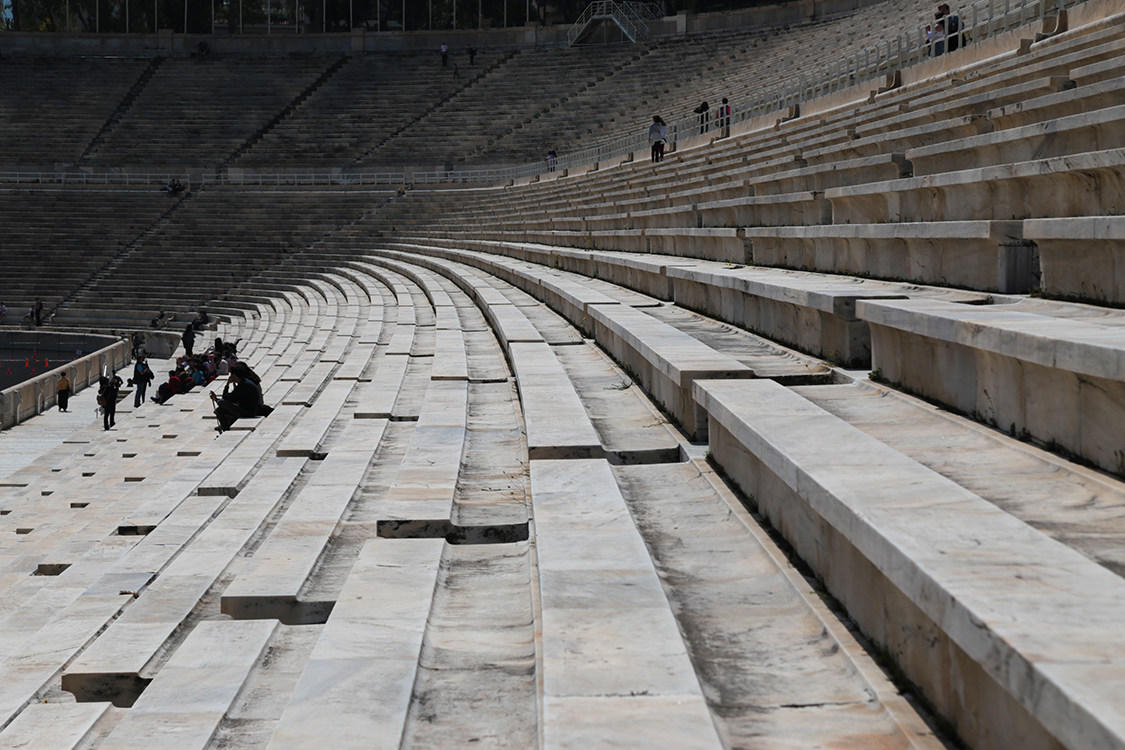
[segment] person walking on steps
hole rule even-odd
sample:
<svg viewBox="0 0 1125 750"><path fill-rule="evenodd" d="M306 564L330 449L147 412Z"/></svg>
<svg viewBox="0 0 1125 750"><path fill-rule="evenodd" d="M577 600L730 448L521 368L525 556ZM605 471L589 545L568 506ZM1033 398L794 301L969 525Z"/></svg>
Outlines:
<svg viewBox="0 0 1125 750"><path fill-rule="evenodd" d="M185 348L185 353L187 357L193 356L193 348L196 335L192 324L188 324L185 329L184 333L182 334L181 339Z"/></svg>
<svg viewBox="0 0 1125 750"><path fill-rule="evenodd" d="M131 381L135 389L134 396L134 408L139 408L144 402L148 384L155 378L154 374L149 367L145 358L142 356L137 359Z"/></svg>
<svg viewBox="0 0 1125 750"><path fill-rule="evenodd" d="M103 411L103 428L107 431L115 426L115 415L118 396L122 381L116 374L112 373L108 376L101 376L98 398L98 403Z"/></svg>
<svg viewBox="0 0 1125 750"><path fill-rule="evenodd" d="M59 376L57 384L57 399L58 407L60 412L67 412L70 393L71 391L71 384L65 372Z"/></svg>
<svg viewBox="0 0 1125 750"><path fill-rule="evenodd" d="M651 144L651 159L652 163L658 163L662 161L664 156L664 152L668 129L662 118L658 116L654 116L653 121L648 130L648 139Z"/></svg>

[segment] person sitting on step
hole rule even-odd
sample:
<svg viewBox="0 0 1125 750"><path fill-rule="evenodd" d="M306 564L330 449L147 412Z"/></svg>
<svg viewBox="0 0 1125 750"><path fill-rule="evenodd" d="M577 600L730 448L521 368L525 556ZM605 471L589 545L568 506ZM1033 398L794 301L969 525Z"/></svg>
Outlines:
<svg viewBox="0 0 1125 750"><path fill-rule="evenodd" d="M238 418L259 416L263 403L259 377L244 362L236 362L231 368L228 380L221 397L217 396L214 391L210 391L210 397L215 407L215 415L219 423L216 429L220 434L228 430Z"/></svg>

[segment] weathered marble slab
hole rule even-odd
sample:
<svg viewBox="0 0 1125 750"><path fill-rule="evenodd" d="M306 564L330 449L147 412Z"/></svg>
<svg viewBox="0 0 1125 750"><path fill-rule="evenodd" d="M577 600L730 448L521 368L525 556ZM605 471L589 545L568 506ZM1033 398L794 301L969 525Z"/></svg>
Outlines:
<svg viewBox="0 0 1125 750"><path fill-rule="evenodd" d="M1111 471L1121 471L1120 453L1125 425L1125 314L1037 300L998 305L964 305L934 300L859 301L858 313L872 328L873 365L884 378L1011 432L1054 443Z"/></svg>
<svg viewBox="0 0 1125 750"><path fill-rule="evenodd" d="M363 546L269 742L270 750L360 746L393 750L399 747L408 712L444 544L442 539L372 539Z"/></svg>
<svg viewBox="0 0 1125 750"><path fill-rule="evenodd" d="M110 708L110 703L33 703L26 707L0 734L0 748L7 750L75 750L82 746L94 727Z"/></svg>
<svg viewBox="0 0 1125 750"><path fill-rule="evenodd" d="M262 656L278 625L276 621L264 620L252 622L204 621L199 623L107 739L99 746L106 750L147 749L159 746L172 746L184 750L202 750L208 746L238 695L250 671Z"/></svg>
<svg viewBox="0 0 1125 750"><path fill-rule="evenodd" d="M1116 636L1125 612L1125 584L1118 576L773 382L701 381L694 391L712 420L711 455L808 562L866 632L888 651L943 715L952 720L964 740L980 747L1052 747L1054 740L1071 747L1125 747L1125 710L1091 694L1091 670L1096 670L1099 696L1125 691L1125 646Z"/></svg>
<svg viewBox="0 0 1125 750"><path fill-rule="evenodd" d="M607 742L607 737L631 745L717 748L721 746L681 636L644 544L631 519L608 464L604 460L531 461L531 491L536 523L536 545L541 596L543 657L543 735L545 748L584 748Z"/></svg>
<svg viewBox="0 0 1125 750"><path fill-rule="evenodd" d="M599 438L571 381L547 344L541 343L514 343L509 346L509 352L519 391L527 438L528 455L530 459L599 458L605 456Z"/></svg>

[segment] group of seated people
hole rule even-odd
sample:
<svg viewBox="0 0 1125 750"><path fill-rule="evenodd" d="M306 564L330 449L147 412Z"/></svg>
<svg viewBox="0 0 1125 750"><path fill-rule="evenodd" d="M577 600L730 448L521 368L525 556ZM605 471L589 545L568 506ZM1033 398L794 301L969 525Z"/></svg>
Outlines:
<svg viewBox="0 0 1125 750"><path fill-rule="evenodd" d="M215 430L221 434L228 430L237 419L270 415L272 408L264 404L259 376L244 362L237 360L237 343L225 342L217 336L214 345L202 353L177 358L175 368L170 371L167 382L160 385L152 401L162 404L175 395L189 392L196 387L205 386L222 377L227 377L221 397L211 390L210 397L215 407L215 414L219 423Z"/></svg>
<svg viewBox="0 0 1125 750"><path fill-rule="evenodd" d="M173 395L190 392L195 387L209 384L217 378L229 376L232 365L236 363L237 343L225 342L217 336L214 345L204 352L177 358L175 367L170 371L167 382L161 384L152 400L159 404L163 404Z"/></svg>
<svg viewBox="0 0 1125 750"><path fill-rule="evenodd" d="M173 177L161 190L173 198L186 192L187 188L179 179Z"/></svg>

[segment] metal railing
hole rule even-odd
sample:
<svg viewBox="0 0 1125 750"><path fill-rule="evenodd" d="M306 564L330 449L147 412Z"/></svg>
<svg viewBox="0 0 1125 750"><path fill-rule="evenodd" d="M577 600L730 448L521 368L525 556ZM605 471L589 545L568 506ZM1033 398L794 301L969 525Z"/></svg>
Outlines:
<svg viewBox="0 0 1125 750"><path fill-rule="evenodd" d="M650 2L636 2L631 0L627 0L623 4L629 8L633 13L641 18L648 19L656 19L663 18L665 14L663 9L659 4Z"/></svg>
<svg viewBox="0 0 1125 750"><path fill-rule="evenodd" d="M177 179L190 189L225 186L248 187L306 187L329 186L354 187L394 187L417 184L446 184L453 183L492 184L535 175L539 164L451 170L406 168L395 170L367 171L315 170L304 171L264 172L236 169L225 171L191 171L141 173L123 172L26 171L0 171L0 185L43 186L103 186L113 188L130 187L160 189Z"/></svg>
<svg viewBox="0 0 1125 750"><path fill-rule="evenodd" d="M584 36L596 20L612 20L632 42L645 41L649 38L649 30L637 11L632 9L630 3L619 3L614 0L596 0L589 4L568 32L568 44L572 46Z"/></svg>
<svg viewBox="0 0 1125 750"><path fill-rule="evenodd" d="M441 184L502 184L515 180L535 178L555 171L583 169L633 153L648 152L647 126L633 134L558 156L554 164L539 162L494 167L446 170L406 168L377 171L326 170L261 172L234 168L222 171L195 172L194 185L269 186L389 186ZM815 75L803 75L747 101L731 105L728 125L734 125L777 112L796 112L800 104L860 83L870 82L929 59L935 51L924 24L920 25L841 58ZM1031 23L1037 23L1085 0L979 0L957 11L961 27L955 35L959 47L980 42ZM0 184L87 185L126 186L165 185L174 178L189 184L188 171L140 173L125 172L45 171L0 170ZM668 123L668 143L674 145L684 139L708 134L724 126L711 112L708 117L692 114ZM599 4L617 5L609 0L591 5L583 15Z"/></svg>

